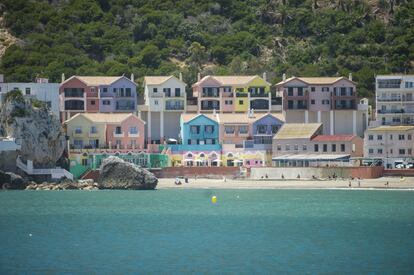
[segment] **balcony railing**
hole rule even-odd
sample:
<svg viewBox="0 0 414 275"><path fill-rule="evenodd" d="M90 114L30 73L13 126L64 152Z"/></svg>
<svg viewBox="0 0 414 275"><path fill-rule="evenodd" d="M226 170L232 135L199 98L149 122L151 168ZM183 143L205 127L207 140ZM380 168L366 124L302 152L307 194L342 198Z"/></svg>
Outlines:
<svg viewBox="0 0 414 275"><path fill-rule="evenodd" d="M237 94L236 92L236 97L248 97L248 95L249 94L245 93L238 92Z"/></svg>
<svg viewBox="0 0 414 275"><path fill-rule="evenodd" d="M135 138L140 136L139 133L132 133L128 132L128 137L130 137Z"/></svg>
<svg viewBox="0 0 414 275"><path fill-rule="evenodd" d="M168 110L184 110L184 105L166 105L165 109Z"/></svg>
<svg viewBox="0 0 414 275"><path fill-rule="evenodd" d="M124 133L125 132L113 132L113 136L119 138L121 138L125 136Z"/></svg>
<svg viewBox="0 0 414 275"><path fill-rule="evenodd" d="M220 106L218 105L213 106L211 105L205 106L205 105L203 106L202 104L201 109L202 110L212 110L216 109L214 110L219 110L220 108Z"/></svg>
<svg viewBox="0 0 414 275"><path fill-rule="evenodd" d="M250 97L268 97L269 96L268 93L250 93Z"/></svg>
<svg viewBox="0 0 414 275"><path fill-rule="evenodd" d="M396 110L398 109L394 110L382 110L380 109L376 111L380 114L399 114L404 113L404 110L400 109Z"/></svg>
<svg viewBox="0 0 414 275"><path fill-rule="evenodd" d="M401 102L410 101L414 101L414 99L411 97L378 97L377 100L379 102L399 102L403 101Z"/></svg>

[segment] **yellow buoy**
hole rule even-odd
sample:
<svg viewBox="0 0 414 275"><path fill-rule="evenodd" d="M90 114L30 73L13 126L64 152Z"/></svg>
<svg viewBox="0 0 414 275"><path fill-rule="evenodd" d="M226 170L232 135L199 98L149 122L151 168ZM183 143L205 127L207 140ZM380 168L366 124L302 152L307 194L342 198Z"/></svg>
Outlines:
<svg viewBox="0 0 414 275"><path fill-rule="evenodd" d="M211 201L214 205L217 201L217 197L216 196L212 196Z"/></svg>

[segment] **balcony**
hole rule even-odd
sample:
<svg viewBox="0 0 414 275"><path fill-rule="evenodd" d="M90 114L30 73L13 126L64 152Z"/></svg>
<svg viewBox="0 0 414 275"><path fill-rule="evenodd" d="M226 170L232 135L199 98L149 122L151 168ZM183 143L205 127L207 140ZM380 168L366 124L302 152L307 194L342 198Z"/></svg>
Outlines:
<svg viewBox="0 0 414 275"><path fill-rule="evenodd" d="M250 93L250 97L267 97L265 98L269 97L269 94L268 93Z"/></svg>
<svg viewBox="0 0 414 275"><path fill-rule="evenodd" d="M387 110L382 110L381 109L377 110L377 113L380 114L400 114L404 113L404 110L403 109Z"/></svg>
<svg viewBox="0 0 414 275"><path fill-rule="evenodd" d="M113 132L113 137L118 138L123 138L125 136L124 133L125 132Z"/></svg>
<svg viewBox="0 0 414 275"><path fill-rule="evenodd" d="M248 97L248 94L243 92L237 92L236 95L236 97Z"/></svg>
<svg viewBox="0 0 414 275"><path fill-rule="evenodd" d="M136 138L140 136L141 135L137 132L138 133L132 133L128 132L128 137L132 138Z"/></svg>
<svg viewBox="0 0 414 275"><path fill-rule="evenodd" d="M133 106L117 106L116 109L118 111L135 111L135 107Z"/></svg>
<svg viewBox="0 0 414 275"><path fill-rule="evenodd" d="M93 138L98 138L99 137L99 133L97 132L89 132L88 137Z"/></svg>
<svg viewBox="0 0 414 275"><path fill-rule="evenodd" d="M82 131L78 132L80 131L73 131L72 134L73 137L84 137L84 135Z"/></svg>
<svg viewBox="0 0 414 275"><path fill-rule="evenodd" d="M202 97L219 97L219 93L217 92L202 92Z"/></svg>

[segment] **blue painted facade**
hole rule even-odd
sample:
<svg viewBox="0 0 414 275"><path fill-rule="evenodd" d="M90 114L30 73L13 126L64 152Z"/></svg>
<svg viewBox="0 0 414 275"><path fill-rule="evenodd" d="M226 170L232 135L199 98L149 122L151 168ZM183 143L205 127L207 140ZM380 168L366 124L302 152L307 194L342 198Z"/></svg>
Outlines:
<svg viewBox="0 0 414 275"><path fill-rule="evenodd" d="M136 84L126 77L123 77L118 80L114 82L110 85L105 85L99 86L100 96L100 112L132 112L136 111L137 105L137 101Z"/></svg>
<svg viewBox="0 0 414 275"><path fill-rule="evenodd" d="M264 150L272 150L272 144L273 136L277 133L284 123L284 121L282 121L270 114L269 114L255 121L253 124L252 130L253 140L245 142L245 149Z"/></svg>

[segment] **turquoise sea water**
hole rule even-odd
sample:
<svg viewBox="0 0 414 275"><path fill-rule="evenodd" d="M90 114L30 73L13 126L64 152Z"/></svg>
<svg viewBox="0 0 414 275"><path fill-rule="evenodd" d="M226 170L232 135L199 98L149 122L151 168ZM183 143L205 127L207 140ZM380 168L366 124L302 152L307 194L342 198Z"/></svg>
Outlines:
<svg viewBox="0 0 414 275"><path fill-rule="evenodd" d="M287 190L159 190L155 191L100 191L94 192L76 191L44 192L14 191L0 192L0 274L121 274L226 273L249 274L253 273L344 274L409 274L414 272L414 192L400 191ZM218 203L214 206L210 200L212 195L217 195Z"/></svg>

